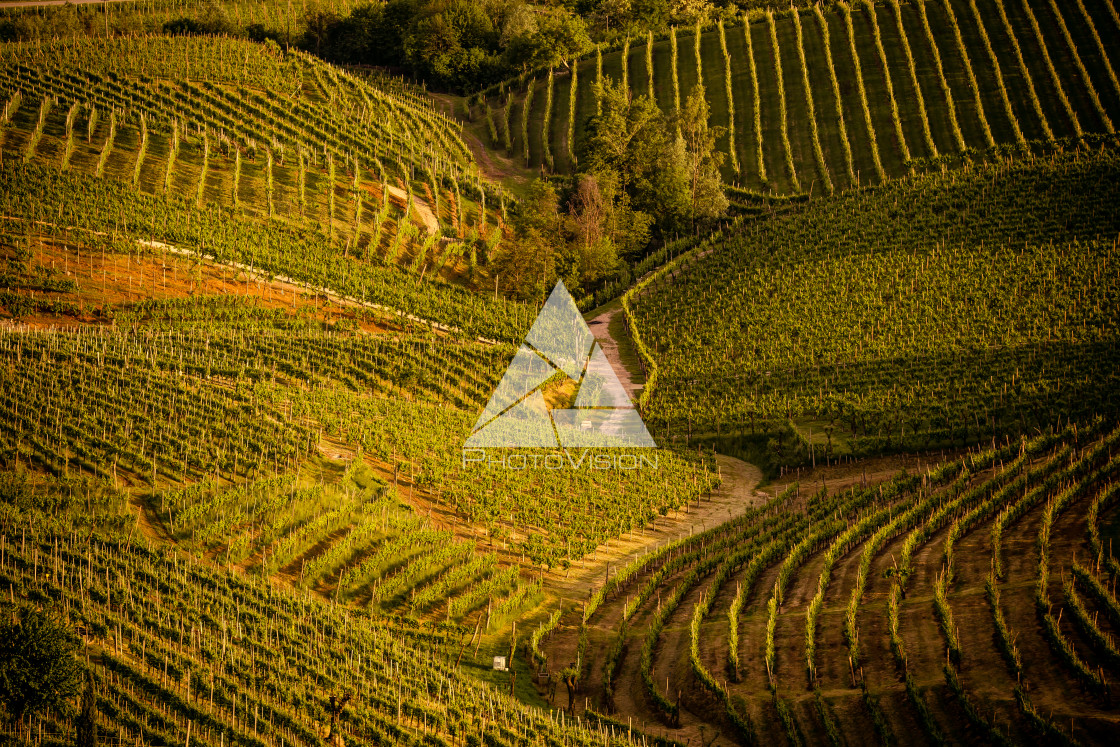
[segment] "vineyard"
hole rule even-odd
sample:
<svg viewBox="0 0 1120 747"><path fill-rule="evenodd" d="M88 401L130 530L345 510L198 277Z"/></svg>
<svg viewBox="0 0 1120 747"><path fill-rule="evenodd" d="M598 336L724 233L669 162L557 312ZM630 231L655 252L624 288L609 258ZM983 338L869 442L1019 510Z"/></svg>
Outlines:
<svg viewBox="0 0 1120 747"><path fill-rule="evenodd" d="M482 684L457 668L466 647L454 627L426 626L296 596L258 578L230 572L193 557L142 542L130 531L133 521L126 496L86 477L40 478L32 481L5 473L5 491L34 495L33 503L53 511L6 512L0 522L0 584L21 590L0 602L7 616L16 601L51 606L83 635L100 686L96 701L102 738L155 745L320 745L329 733L362 744L519 744L544 736L556 743L631 744L620 730L603 721L553 716ZM71 719L52 714L36 725L38 739L74 733ZM88 533L89 521L117 528L111 535ZM49 743L73 744L56 738Z"/></svg>
<svg viewBox="0 0 1120 747"><path fill-rule="evenodd" d="M1120 627L1114 588L1117 567L1103 538L1116 532L1103 518L1120 494L1119 431L1100 423L1017 440L1008 439L916 475L902 472L886 482L834 481L827 486L788 484L772 502L720 527L669 545L618 570L583 606L564 613L540 645L540 665L563 664L582 651L575 713L589 707L683 741L717 733L733 743L846 744L865 743L1105 744L1114 726L1115 637Z"/></svg>
<svg viewBox="0 0 1120 747"><path fill-rule="evenodd" d="M203 743L316 744L329 696L367 683L344 721L354 737L384 744L440 733L450 741L492 730L511 745L546 727L573 738L610 741L608 721L567 723L536 710L515 728L508 713L525 707L500 699L483 721L476 687L450 664L451 657L479 670L489 653L517 650L516 621L540 611L558 574L597 546L699 499L719 483L710 452L659 451L659 471L474 470L461 463L460 445L510 360L514 348L435 335L424 325L411 333L379 315L375 332L321 319L321 305L294 315L248 296L159 297L103 305L95 322L77 326L17 327L0 332L4 400L0 405L0 452L6 481L30 483L31 498L15 506L4 490L0 562L12 590L5 604L28 602L60 611L85 631L100 675L113 685L97 706L109 733L154 744L181 744L185 728ZM40 319L82 320L83 286L100 282L96 248L29 233L9 236L6 282ZM147 261L149 291L201 270L173 257L161 259L162 279L142 252L130 258L138 287ZM265 645L286 647L285 658L262 672L254 654ZM29 513L27 501L69 507L61 518ZM55 713L36 726L51 733L73 729L65 717ZM48 581L36 569L49 546L57 574ZM179 624L194 626L190 646L170 631ZM315 684L293 688L292 671L308 673ZM462 686L473 708L447 699ZM328 648L312 650L296 643L309 635ZM128 607L113 601L118 592L128 595ZM90 522L84 533L66 522Z"/></svg>
<svg viewBox="0 0 1120 747"><path fill-rule="evenodd" d="M735 437L771 439L774 464L816 462L875 453L951 448L1118 412L1117 349L1120 268L1116 149L1112 144L1043 156L1010 158L888 183L882 187L809 202L767 220L746 220L665 268L631 293L632 318L657 381L642 394L647 423L668 438Z"/></svg>
<svg viewBox="0 0 1120 747"><path fill-rule="evenodd" d="M441 343L430 338L390 338L353 332L274 329L259 321L246 321L241 329L194 327L184 322L162 331L143 324L120 330L2 334L6 402L2 424L5 457L64 474L73 469L111 480L119 468L149 488L212 479L228 484L293 470L324 447L325 436L378 460L394 473L407 468L410 481L494 536L511 540L535 563L551 565L581 556L606 539L642 525L712 489L716 481L708 456L665 452L659 471L609 474L543 469L481 471L464 466L457 452L514 352L477 343ZM180 424L175 433L162 427L169 418ZM121 410L117 401L132 402L132 410Z"/></svg>
<svg viewBox="0 0 1120 747"><path fill-rule="evenodd" d="M0 146L6 185L2 216L34 220L43 233L109 236L118 252L128 240L156 242L305 282L487 337L513 340L531 320L531 312L483 301L462 290L482 281L481 265L502 240L507 196L502 188L483 180L458 132L458 126L418 98L385 93L358 78L302 54L284 55L274 46L206 37L143 36L125 39L80 39L32 45L10 44L0 47Z"/></svg>
<svg viewBox="0 0 1120 747"><path fill-rule="evenodd" d="M1087 745L1113 742L1119 679L1120 401L1120 16L1116 0L921 0L707 3L542 5L428 2L140 0L73 7L1 9L0 77L0 742L26 745L553 747L908 744ZM582 443L603 443L640 417L656 448L517 448L513 434L567 424ZM560 282L579 296L578 310L550 320L533 299ZM593 118L606 110L634 141L583 146ZM470 437L502 419L502 448L465 449ZM23 697L26 680L63 694L55 701Z"/></svg>
<svg viewBox="0 0 1120 747"><path fill-rule="evenodd" d="M606 77L629 88L634 97L650 95L667 115L676 111L695 85L704 85L714 125L728 128L721 142L724 181L751 191L769 194L824 194L892 179L995 146L1035 147L1041 142L1079 138L1092 133L1112 134L1120 109L1120 90L1114 70L1120 19L1111 0L1081 0L1071 3L1012 0L891 0L885 3L840 2L782 11L751 11L742 21L673 29L603 47L555 72L537 71L487 90L482 96L494 122L491 145L517 157L527 168L566 173L573 170L587 121L598 112L596 83Z"/></svg>

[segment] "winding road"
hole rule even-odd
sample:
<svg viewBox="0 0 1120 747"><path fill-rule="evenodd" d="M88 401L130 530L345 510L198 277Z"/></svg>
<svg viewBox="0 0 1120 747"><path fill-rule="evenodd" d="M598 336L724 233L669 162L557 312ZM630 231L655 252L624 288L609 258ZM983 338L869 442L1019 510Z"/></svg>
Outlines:
<svg viewBox="0 0 1120 747"><path fill-rule="evenodd" d="M718 525L744 513L752 507L764 504L771 496L756 489L762 478L762 473L757 467L733 457L717 454L716 461L722 480L721 486L709 496L658 518L648 526L609 540L590 554L574 562L567 573L555 571L545 577L552 593L564 599L582 602L593 588L600 586L612 570L623 566L635 558L679 537ZM589 321L589 327L627 394L635 401L643 384L622 362L619 341L612 336L610 320L623 311L619 308L602 313Z"/></svg>

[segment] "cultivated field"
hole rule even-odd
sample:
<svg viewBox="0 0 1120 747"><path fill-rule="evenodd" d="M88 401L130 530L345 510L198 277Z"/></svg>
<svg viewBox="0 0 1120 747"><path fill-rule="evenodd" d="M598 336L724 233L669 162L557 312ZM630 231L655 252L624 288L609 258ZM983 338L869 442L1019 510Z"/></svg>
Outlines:
<svg viewBox="0 0 1120 747"><path fill-rule="evenodd" d="M1115 146L1109 142L1041 156L1020 156L894 181L872 190L840 194L795 205L767 219L746 219L659 271L630 294L630 310L656 381L642 393L647 419L658 433L676 438L740 436L779 439L768 451L774 464L796 464L888 452L954 448L1117 412L1118 237Z"/></svg>
<svg viewBox="0 0 1120 747"><path fill-rule="evenodd" d="M1111 691L1120 618L1113 587L1117 568L1101 538L1101 515L1117 502L1117 431L1099 425L990 447L923 473L840 489L791 484L767 506L707 532L673 543L618 570L585 604L565 611L539 645L538 665L557 668L578 660L580 691L570 702L561 694L554 703L580 714L586 704L621 721L686 742L811 744L1108 743L1115 721Z"/></svg>
<svg viewBox="0 0 1120 747"><path fill-rule="evenodd" d="M81 40L30 45L12 44L3 47L0 128L8 193L4 216L34 219L44 232L84 231L169 244L177 248L228 259L447 324L472 326L478 333L513 338L514 331L494 329L488 313L516 329L531 322L531 316L481 302L478 314L458 310L476 304L461 288L472 284L479 262L501 242L505 192L482 181L456 126L424 102L387 93L305 55L283 56L278 48L247 42L201 37L140 37L135 39ZM11 204L29 198L19 180L38 184L32 204ZM430 275L450 283L422 283Z"/></svg>
<svg viewBox="0 0 1120 747"><path fill-rule="evenodd" d="M470 96L431 95L387 71L345 71L299 49L225 36L96 33L0 44L0 585L2 737L5 744L68 745L92 722L109 745L495 745L1110 744L1118 722L1111 684L1120 674L1114 540L1120 538L1120 212L1120 85L1113 65L1120 36L1115 0L895 0L725 13L723 22L642 33ZM466 460L462 448L541 309L516 283L583 277L580 262L610 261L628 196L611 182L569 180L606 77L673 114L696 86L705 86L731 210L682 238L659 226L647 246L587 285L580 307L659 447L645 452L657 469L592 469L583 450L570 450L554 470L540 449L518 449L526 469ZM68 633L74 666L91 674L63 706L17 712L10 678L34 647L14 648L41 619ZM286 3L150 1L132 5L148 30L192 13L224 12L232 29L285 31ZM550 407L572 407L580 385L557 373L533 388ZM314 10L353 11L357 2L295 3L303 28ZM470 110L491 151L443 109ZM553 194L522 176L551 173Z"/></svg>
<svg viewBox="0 0 1120 747"><path fill-rule="evenodd" d="M485 95L496 148L503 148L529 168L570 173L587 123L597 112L596 81L607 77L637 96L650 95L665 113L673 113L696 85L703 85L715 125L728 130L718 146L725 155L723 179L748 190L768 194L821 194L884 181L955 160L965 153L1112 132L1120 110L1120 87L1113 67L1120 22L1112 0L1080 0L1074 4L1017 0L893 0L887 3L836 3L828 9L752 12L744 23L692 28L682 27L598 51L554 73L542 72L492 88Z"/></svg>

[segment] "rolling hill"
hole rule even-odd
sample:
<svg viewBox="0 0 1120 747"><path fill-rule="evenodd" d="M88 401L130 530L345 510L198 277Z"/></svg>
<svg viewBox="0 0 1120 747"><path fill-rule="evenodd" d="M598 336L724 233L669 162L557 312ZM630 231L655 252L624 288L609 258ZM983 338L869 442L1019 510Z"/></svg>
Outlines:
<svg viewBox="0 0 1120 747"><path fill-rule="evenodd" d="M530 169L570 173L588 119L597 113L596 80L608 78L639 96L650 96L670 115L697 85L703 85L714 125L727 129L719 144L724 181L750 191L772 195L820 194L878 183L999 146L1036 147L1034 143L1078 138L1088 133L1113 133L1120 110L1120 90L1113 63L1120 25L1112 0L1037 3L1008 0L923 0L914 2L834 4L777 12L752 10L741 23L720 23L713 27L677 28L596 51L559 69L528 74L483 93L496 147L503 148Z"/></svg>
<svg viewBox="0 0 1120 747"><path fill-rule="evenodd" d="M13 640L43 619L67 637L102 743L166 745L404 745L1109 744L1116 725L1112 683L1120 670L1117 566L1120 312L1120 86L1113 65L1120 27L1113 0L896 0L723 12L713 24L654 30L460 99L429 95L385 71L337 68L303 51L221 35L93 34L0 45L0 622ZM564 188L605 77L672 112L700 84L710 105L733 209L711 231L651 244L624 274L581 302L595 335L658 443L651 469L602 468L594 455L521 449L468 463L462 447L537 315L539 306L507 299L488 263L504 246L525 249L525 174L551 174L560 196L546 231L565 231L577 215ZM91 715L50 707L0 723L4 741L67 745ZM286 5L228 2L234 29L283 30ZM145 30L214 6L156 0L134 6ZM571 400L578 384L559 375L538 384L549 404ZM490 153L439 107L467 108ZM497 184L490 158L503 153L526 169ZM349 12L356 2L298 6Z"/></svg>

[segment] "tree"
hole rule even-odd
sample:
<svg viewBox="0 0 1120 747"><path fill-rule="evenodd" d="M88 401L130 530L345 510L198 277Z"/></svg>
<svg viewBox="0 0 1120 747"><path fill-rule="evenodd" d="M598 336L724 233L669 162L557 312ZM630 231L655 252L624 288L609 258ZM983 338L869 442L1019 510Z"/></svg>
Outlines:
<svg viewBox="0 0 1120 747"><path fill-rule="evenodd" d="M632 98L629 91L615 85L608 78L597 92L603 99L603 112L589 121L585 137L581 144L578 162L585 173L602 175L611 172L617 173L619 187L627 196L627 206L643 226L651 225L638 214L655 217L656 226L664 232L676 227L688 216L690 201L689 183L683 149L674 142L667 120L657 105L647 96Z"/></svg>
<svg viewBox="0 0 1120 747"><path fill-rule="evenodd" d="M316 56L322 56L324 44L330 45L331 37L335 29L341 23L338 15L332 11L320 10L316 8L308 10L304 15L303 19L306 30L305 34L307 46L313 44Z"/></svg>
<svg viewBox="0 0 1120 747"><path fill-rule="evenodd" d="M503 48L507 47L516 38L531 38L538 30L537 16L528 4L518 3L510 8L506 14L502 26L500 43Z"/></svg>
<svg viewBox="0 0 1120 747"><path fill-rule="evenodd" d="M709 110L703 85L696 85L689 94L684 106L676 117L684 147L690 186L690 216L694 230L699 231L699 222L718 217L724 214L729 204L724 193L719 168L725 156L715 146L727 129L723 127L710 127L709 122Z"/></svg>
<svg viewBox="0 0 1120 747"><path fill-rule="evenodd" d="M490 266L491 273L498 279L501 290L507 295L518 300L540 302L556 279L555 247L537 231L531 230L501 244Z"/></svg>
<svg viewBox="0 0 1120 747"><path fill-rule="evenodd" d="M714 14L714 8L708 0L672 0L671 7L672 20L677 23L689 25L708 20Z"/></svg>
<svg viewBox="0 0 1120 747"><path fill-rule="evenodd" d="M628 252L636 248L644 248L649 239L650 216L631 210L629 196L621 189L619 176L614 170L595 173L582 173L576 176L574 189L568 203L569 232L577 251L579 281L584 286L616 272L620 268L619 251Z"/></svg>
<svg viewBox="0 0 1120 747"><path fill-rule="evenodd" d="M613 24L616 28L630 17L632 9L631 0L602 0L592 14L592 18L596 21L596 26L606 33L610 32Z"/></svg>
<svg viewBox="0 0 1120 747"><path fill-rule="evenodd" d="M572 14L563 7L534 19L530 22L517 16L512 16L503 33L502 41L505 48L505 60L507 65L527 69L531 67L567 65L569 60L581 55L592 45L583 19Z"/></svg>
<svg viewBox="0 0 1120 747"><path fill-rule="evenodd" d="M632 0L631 18L635 21L635 27L639 26L656 31L667 28L670 24L671 14L670 4L668 0Z"/></svg>
<svg viewBox="0 0 1120 747"><path fill-rule="evenodd" d="M53 615L45 611L26 607L0 622L0 700L13 724L21 722L24 717L49 709L64 711L69 708L69 700L77 694L81 685L83 668L76 656L79 643L77 637Z"/></svg>
<svg viewBox="0 0 1120 747"><path fill-rule="evenodd" d="M537 37L540 50L537 56L538 63L553 66L562 63L566 65L566 61L580 56L592 45L583 19L562 8L540 20Z"/></svg>
<svg viewBox="0 0 1120 747"><path fill-rule="evenodd" d="M613 208L605 198L599 185L599 178L592 174L581 174L576 177L577 186L569 202L569 213L576 237L584 247L593 246L605 238L605 231Z"/></svg>

